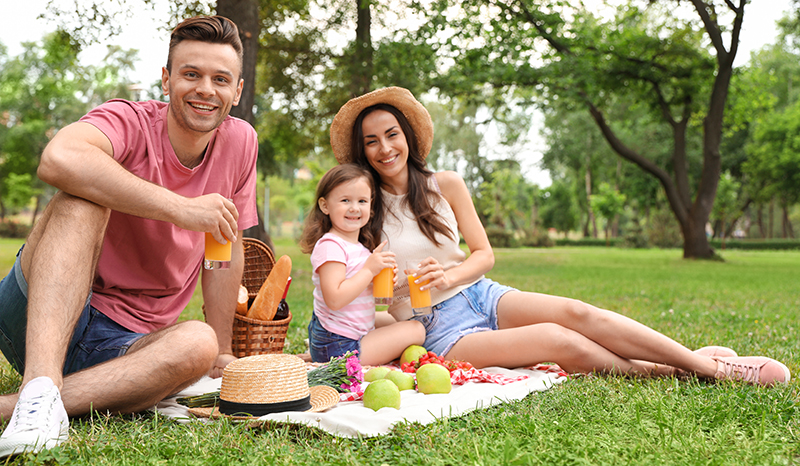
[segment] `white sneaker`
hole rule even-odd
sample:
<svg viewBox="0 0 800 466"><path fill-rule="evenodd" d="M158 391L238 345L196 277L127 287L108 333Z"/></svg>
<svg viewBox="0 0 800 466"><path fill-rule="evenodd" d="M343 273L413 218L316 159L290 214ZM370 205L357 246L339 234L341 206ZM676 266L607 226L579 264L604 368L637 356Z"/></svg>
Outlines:
<svg viewBox="0 0 800 466"><path fill-rule="evenodd" d="M68 439L69 420L58 390L49 377L38 377L27 384L19 394L19 398L9 422L0 439L0 458L23 453L35 453L58 446Z"/></svg>

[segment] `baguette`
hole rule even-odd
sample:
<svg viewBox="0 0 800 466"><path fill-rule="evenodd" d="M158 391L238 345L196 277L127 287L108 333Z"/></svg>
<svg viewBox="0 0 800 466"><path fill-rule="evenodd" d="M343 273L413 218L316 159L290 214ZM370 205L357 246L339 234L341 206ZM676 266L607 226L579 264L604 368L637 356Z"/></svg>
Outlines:
<svg viewBox="0 0 800 466"><path fill-rule="evenodd" d="M240 285L236 309L236 313L240 315L247 316L249 298L247 289L244 285Z"/></svg>
<svg viewBox="0 0 800 466"><path fill-rule="evenodd" d="M280 257L262 285L253 303L247 313L248 318L265 321L269 321L273 319L277 311L278 306L285 290L286 284L291 272L292 266L290 256L284 255Z"/></svg>

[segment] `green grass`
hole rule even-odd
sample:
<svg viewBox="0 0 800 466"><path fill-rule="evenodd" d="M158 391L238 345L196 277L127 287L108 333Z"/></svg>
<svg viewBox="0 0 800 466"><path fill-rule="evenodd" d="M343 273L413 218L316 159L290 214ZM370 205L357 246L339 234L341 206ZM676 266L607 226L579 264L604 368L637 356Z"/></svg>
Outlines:
<svg viewBox="0 0 800 466"><path fill-rule="evenodd" d="M389 436L366 439L338 439L311 428L276 424L264 429L250 429L223 421L205 425L180 425L158 415L98 416L72 422L69 443L36 456L15 459L14 463L47 464L350 464L647 464L800 464L800 385L796 380L784 387L765 389L739 384L661 379L647 380L618 377L578 377L543 393L535 393L524 399L427 425L398 425ZM522 289L569 296L626 314L669 335L690 347L723 343L745 354L763 354L783 360L795 375L800 375L800 353L797 348L800 318L800 252L724 252L725 262L685 261L678 250L632 250L597 248L557 248L541 250L496 250L497 264L488 277ZM287 299L294 316L289 332L287 352L296 353L304 351L305 328L311 313L309 261L289 240L278 241L276 255L290 254L294 265L292 288ZM19 243L0 241L0 273L10 266ZM0 386L12 391L19 382L8 366L0 366ZM181 318L201 318L199 294Z"/></svg>

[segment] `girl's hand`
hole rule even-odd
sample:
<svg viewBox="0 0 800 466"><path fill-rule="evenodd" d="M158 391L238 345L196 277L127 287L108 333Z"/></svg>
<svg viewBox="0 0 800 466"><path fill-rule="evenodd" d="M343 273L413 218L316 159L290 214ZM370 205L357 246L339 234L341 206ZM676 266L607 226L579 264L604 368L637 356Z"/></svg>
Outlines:
<svg viewBox="0 0 800 466"><path fill-rule="evenodd" d="M421 286L421 290L431 289L446 290L453 286L442 266L436 259L429 257L420 262L419 269L417 273L416 280L423 282L429 280L428 284ZM408 274L409 270L405 272Z"/></svg>
<svg viewBox="0 0 800 466"><path fill-rule="evenodd" d="M396 269L395 253L388 251L383 251L383 249L388 243L388 241L384 241L378 245L373 252L367 259L364 266L372 272L373 277L385 268L391 268Z"/></svg>

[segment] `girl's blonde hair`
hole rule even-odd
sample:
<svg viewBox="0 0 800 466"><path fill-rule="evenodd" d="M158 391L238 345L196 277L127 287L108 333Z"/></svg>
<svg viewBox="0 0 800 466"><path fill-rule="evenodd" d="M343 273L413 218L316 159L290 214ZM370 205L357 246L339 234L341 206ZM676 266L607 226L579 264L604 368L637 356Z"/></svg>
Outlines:
<svg viewBox="0 0 800 466"><path fill-rule="evenodd" d="M302 252L310 254L318 240L332 228L330 217L322 212L319 206L319 200L328 196L333 189L340 185L363 177L371 188L371 197L370 208L374 200L375 189L371 173L361 166L354 164L342 164L331 169L322 177L317 186L315 201L305 221L304 228L299 244ZM378 245L377 239L372 232L371 224L373 215L371 211L370 218L366 225L360 229L359 242L371 251Z"/></svg>

